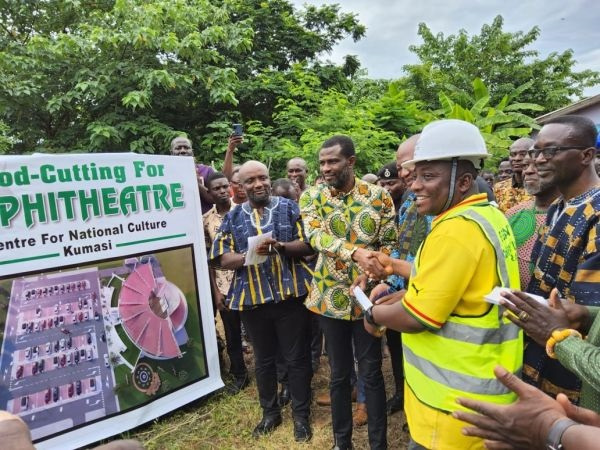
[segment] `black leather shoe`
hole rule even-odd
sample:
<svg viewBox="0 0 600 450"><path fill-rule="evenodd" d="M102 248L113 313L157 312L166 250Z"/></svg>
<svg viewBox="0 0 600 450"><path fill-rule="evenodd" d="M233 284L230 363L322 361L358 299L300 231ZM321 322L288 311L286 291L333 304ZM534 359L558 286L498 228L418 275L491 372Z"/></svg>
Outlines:
<svg viewBox="0 0 600 450"><path fill-rule="evenodd" d="M280 415L273 417L264 417L254 429L252 433L253 437L256 438L270 433L276 428L281 425L282 419Z"/></svg>
<svg viewBox="0 0 600 450"><path fill-rule="evenodd" d="M289 390L288 385L283 384L279 393L278 399L279 407L283 407L290 403L291 398Z"/></svg>
<svg viewBox="0 0 600 450"><path fill-rule="evenodd" d="M294 421L294 437L296 442L307 442L311 440L312 436L312 431L310 426L308 422L302 421Z"/></svg>
<svg viewBox="0 0 600 450"><path fill-rule="evenodd" d="M391 415L403 409L404 397L403 393L396 393L395 395L390 398L387 402L387 415Z"/></svg>

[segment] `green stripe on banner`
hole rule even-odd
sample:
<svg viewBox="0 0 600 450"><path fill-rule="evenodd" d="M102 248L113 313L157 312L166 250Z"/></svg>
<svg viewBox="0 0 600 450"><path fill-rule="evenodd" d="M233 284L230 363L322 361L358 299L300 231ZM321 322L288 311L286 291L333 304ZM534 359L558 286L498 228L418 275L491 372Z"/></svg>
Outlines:
<svg viewBox="0 0 600 450"><path fill-rule="evenodd" d="M51 253L53 254L40 255L31 257L15 259L12 260L0 261L0 265L4 265L11 264L28 261L35 260L51 258L55 257L59 257L61 255L58 253Z"/></svg>
<svg viewBox="0 0 600 450"><path fill-rule="evenodd" d="M173 239L182 237L186 237L186 233L180 233L182 234L178 234L161 237L141 240L122 243L116 244L116 247L121 247L140 244L145 243L163 240Z"/></svg>

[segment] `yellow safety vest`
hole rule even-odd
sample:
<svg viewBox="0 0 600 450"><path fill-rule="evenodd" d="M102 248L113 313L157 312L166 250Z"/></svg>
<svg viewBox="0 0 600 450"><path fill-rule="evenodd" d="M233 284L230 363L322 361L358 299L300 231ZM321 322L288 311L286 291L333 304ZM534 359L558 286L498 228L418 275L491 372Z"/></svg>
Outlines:
<svg viewBox="0 0 600 450"><path fill-rule="evenodd" d="M501 404L508 404L516 401L516 395L494 377L493 368L499 364L511 372L520 375L523 359L523 335L521 329L502 316L502 308L491 304L488 312L481 316L473 317L450 316L440 330L434 331L428 330L418 333L402 335L406 382L420 401L433 408L450 412L460 408L456 401L457 396ZM515 241L511 228L503 214L486 202L474 205L459 206L441 221L459 216L477 223L495 250L498 276L503 287L519 288L519 274ZM413 266L413 275L417 272L422 243Z"/></svg>

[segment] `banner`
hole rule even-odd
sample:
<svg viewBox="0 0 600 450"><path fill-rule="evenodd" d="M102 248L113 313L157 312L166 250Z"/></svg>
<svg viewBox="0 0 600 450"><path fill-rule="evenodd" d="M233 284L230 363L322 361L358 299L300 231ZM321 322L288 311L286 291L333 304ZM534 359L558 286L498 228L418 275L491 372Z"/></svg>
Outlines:
<svg viewBox="0 0 600 450"><path fill-rule="evenodd" d="M37 448L77 448L138 426L223 386L220 376L199 195L193 158L128 154L93 154L43 155L0 157L0 324L1 334L0 373L0 408L20 416L29 427Z"/></svg>

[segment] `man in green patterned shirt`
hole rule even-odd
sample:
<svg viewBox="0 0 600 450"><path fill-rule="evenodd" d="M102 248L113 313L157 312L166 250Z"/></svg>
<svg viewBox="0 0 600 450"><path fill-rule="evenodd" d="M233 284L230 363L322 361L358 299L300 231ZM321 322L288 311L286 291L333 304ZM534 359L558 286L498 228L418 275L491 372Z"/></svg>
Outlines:
<svg viewBox="0 0 600 450"><path fill-rule="evenodd" d="M381 341L366 332L362 324L362 310L352 302L349 289L353 281L360 273L360 267L378 266L379 262L369 254L371 250L379 250L388 254L396 243L395 212L393 202L388 192L378 186L361 181L354 174L355 154L353 141L348 136L335 136L324 142L319 152L320 170L325 182L306 190L299 201L306 234L312 247L319 255L316 265L310 293L305 304L310 311L319 315L320 324L325 336L331 371L330 390L332 413L332 424L336 449L348 449L352 447L352 422L350 374L354 363L352 344L358 361L359 374L364 379L368 414L368 431L371 449L387 449L386 431L387 427L384 384L381 369Z"/></svg>

